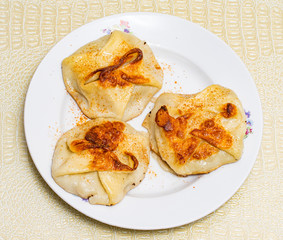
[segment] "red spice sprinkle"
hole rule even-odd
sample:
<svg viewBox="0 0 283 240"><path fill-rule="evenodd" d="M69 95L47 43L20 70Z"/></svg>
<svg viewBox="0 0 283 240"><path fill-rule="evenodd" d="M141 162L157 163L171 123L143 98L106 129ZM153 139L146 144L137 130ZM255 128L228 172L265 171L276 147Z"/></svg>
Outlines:
<svg viewBox="0 0 283 240"><path fill-rule="evenodd" d="M148 173L149 174L152 176L156 177L157 175L153 170L149 170Z"/></svg>
<svg viewBox="0 0 283 240"><path fill-rule="evenodd" d="M74 118L74 122L73 125L76 126L80 125L88 121L89 119L79 110L78 109L77 105L74 103L73 102L71 106L69 106L69 112L71 112Z"/></svg>
<svg viewBox="0 0 283 240"><path fill-rule="evenodd" d="M88 119L85 115L81 115L79 116L75 116L75 120L76 126L80 125L86 122Z"/></svg>

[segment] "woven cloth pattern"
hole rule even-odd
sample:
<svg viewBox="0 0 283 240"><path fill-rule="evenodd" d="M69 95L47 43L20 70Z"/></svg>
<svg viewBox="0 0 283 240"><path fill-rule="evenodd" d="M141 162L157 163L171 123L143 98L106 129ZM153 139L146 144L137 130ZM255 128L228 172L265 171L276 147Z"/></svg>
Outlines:
<svg viewBox="0 0 283 240"><path fill-rule="evenodd" d="M269 239L283 239L283 190L282 186L283 166L283 49L283 0L138 0L80 0L76 1L36 0L0 0L0 157L0 240L13 239L122 239ZM70 207L52 191L38 173L29 155L25 139L23 124L24 101L27 89L36 68L51 47L67 34L86 23L102 17L118 13L136 11L160 12L175 15L196 23L212 32L226 42L240 57L248 68L256 84L261 99L264 117L263 139L256 163L250 175L238 192L225 204L213 213L196 222L178 228L156 231L137 231L122 229L104 224L87 217Z"/></svg>

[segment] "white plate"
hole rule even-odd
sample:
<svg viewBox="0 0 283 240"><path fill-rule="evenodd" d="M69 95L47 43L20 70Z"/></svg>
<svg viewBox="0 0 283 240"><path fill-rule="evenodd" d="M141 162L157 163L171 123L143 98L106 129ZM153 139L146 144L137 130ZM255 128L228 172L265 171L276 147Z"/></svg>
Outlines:
<svg viewBox="0 0 283 240"><path fill-rule="evenodd" d="M262 133L262 112L259 97L254 83L245 66L237 55L222 41L211 33L197 25L185 20L172 16L153 13L128 13L103 18L80 27L61 40L46 56L37 68L29 87L26 98L24 120L27 143L33 160L39 172L51 188L65 201L79 211L92 218L111 225L133 229L163 229L183 225L201 218L214 211L227 201L239 188L247 177L256 159L260 144ZM251 112L250 128L254 131L245 140L244 154L238 162L224 166L209 174L198 176L190 176L185 178L177 177L161 169L155 160L151 158L150 168L143 182L135 189L129 192L122 202L112 207L92 205L78 197L66 192L55 183L51 176L51 166L54 147L61 134L74 126L80 119L81 115L80 111L65 89L61 73L61 61L80 47L106 34L113 29L128 31L147 42L152 48L157 59L163 68L165 75L163 88L157 95L165 91L184 93L195 93L212 84L216 83L234 90L242 102L245 109ZM129 122L137 129L143 130L141 123L153 104L151 102L141 116Z"/></svg>

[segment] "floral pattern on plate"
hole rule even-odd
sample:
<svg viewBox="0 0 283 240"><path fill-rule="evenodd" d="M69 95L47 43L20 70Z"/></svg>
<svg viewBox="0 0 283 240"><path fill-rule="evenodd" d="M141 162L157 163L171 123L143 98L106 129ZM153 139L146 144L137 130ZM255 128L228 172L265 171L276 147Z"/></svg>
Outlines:
<svg viewBox="0 0 283 240"><path fill-rule="evenodd" d="M251 118L250 119L251 115L251 112L250 111L246 111L245 109L245 114L247 118L246 123L246 130L244 139L245 139L249 136L248 135L253 133L253 127L252 129L253 123L253 122Z"/></svg>
<svg viewBox="0 0 283 240"><path fill-rule="evenodd" d="M131 31L129 23L128 21L120 20L120 24L118 26L118 24L111 26L113 27L107 27L109 28L102 29L102 32L108 35L111 34L112 31L117 30L124 31L122 32L128 33L132 33L132 29Z"/></svg>

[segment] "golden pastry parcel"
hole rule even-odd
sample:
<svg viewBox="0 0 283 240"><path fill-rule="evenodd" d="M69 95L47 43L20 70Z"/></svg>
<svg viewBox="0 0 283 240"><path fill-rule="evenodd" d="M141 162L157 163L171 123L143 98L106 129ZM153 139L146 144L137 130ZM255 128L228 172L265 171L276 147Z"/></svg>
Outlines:
<svg viewBox="0 0 283 240"><path fill-rule="evenodd" d="M149 113L144 121L143 126L148 129L150 136L150 141L151 149L172 169L174 173L180 176L185 176L193 174L208 173L225 164L233 162L241 158L243 147L243 143L246 127L245 121L246 119L244 111L240 101L233 91L218 85L211 85L199 93L190 95L167 93L161 94L156 101L153 110Z"/></svg>
<svg viewBox="0 0 283 240"><path fill-rule="evenodd" d="M89 118L106 117L111 117L125 121L127 121L139 115L144 109L154 94L162 87L163 79L163 71L154 56L152 51L146 42L142 41L133 35L118 31L114 31L109 35L104 36L84 46L62 61L62 73L64 82L67 90L76 102L84 114Z"/></svg>
<svg viewBox="0 0 283 240"><path fill-rule="evenodd" d="M61 136L56 145L52 163L52 176L56 183L68 192L89 200L90 204L113 205L122 200L127 192L137 186L143 179L146 173L149 163L149 142L147 133L137 131L128 124L124 122L109 118L99 118L91 120L68 131Z"/></svg>

